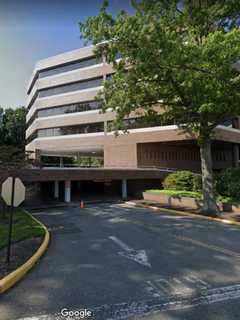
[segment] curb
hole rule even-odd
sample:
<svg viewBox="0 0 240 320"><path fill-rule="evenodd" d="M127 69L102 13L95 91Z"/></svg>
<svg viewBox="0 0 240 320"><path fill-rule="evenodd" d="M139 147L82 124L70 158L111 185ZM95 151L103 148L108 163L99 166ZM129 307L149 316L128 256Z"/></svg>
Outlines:
<svg viewBox="0 0 240 320"><path fill-rule="evenodd" d="M223 224L234 225L240 227L240 222L235 221L227 219L216 218L202 215L190 212L184 211L180 211L178 210L161 207L161 208L156 206L140 204L137 203L132 201L128 201L130 202L126 202L126 204L133 205L137 207L147 208L151 209L155 211L164 211L169 213L176 214L184 216L189 216L193 218L218 222Z"/></svg>
<svg viewBox="0 0 240 320"><path fill-rule="evenodd" d="M0 294L4 293L7 290L17 283L18 281L22 279L27 272L31 270L45 252L48 246L50 238L50 234L45 225L44 226L41 222L31 215L32 218L45 229L45 234L44 239L42 243L38 249L29 260L28 260L22 265L14 271L9 274L0 280ZM26 213L30 215L28 212Z"/></svg>

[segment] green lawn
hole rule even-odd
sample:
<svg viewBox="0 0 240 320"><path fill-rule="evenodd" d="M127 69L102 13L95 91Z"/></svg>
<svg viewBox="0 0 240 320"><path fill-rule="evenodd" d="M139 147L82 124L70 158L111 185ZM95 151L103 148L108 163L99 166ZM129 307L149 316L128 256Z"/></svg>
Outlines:
<svg viewBox="0 0 240 320"><path fill-rule="evenodd" d="M14 212L14 220L12 237L12 241L15 242L22 240L39 237L44 236L45 232L45 231L41 225L39 224L34 220L33 219L30 214L29 214L23 210L19 209L15 209ZM0 212L0 249L4 248L7 244L8 238L8 213L4 219L2 212Z"/></svg>

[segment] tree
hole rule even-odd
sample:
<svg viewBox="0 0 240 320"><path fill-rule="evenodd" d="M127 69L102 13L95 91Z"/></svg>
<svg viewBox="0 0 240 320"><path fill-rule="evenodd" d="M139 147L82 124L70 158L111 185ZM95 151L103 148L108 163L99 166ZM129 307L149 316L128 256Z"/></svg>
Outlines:
<svg viewBox="0 0 240 320"><path fill-rule="evenodd" d="M4 112L0 110L0 116L2 120L0 126L0 145L7 145L16 146L22 149L24 149L25 143L26 121L26 110L24 107L22 107L15 109L7 108Z"/></svg>
<svg viewBox="0 0 240 320"><path fill-rule="evenodd" d="M6 174L6 170L12 173L17 170L18 170L27 165L27 161L25 153L25 141L26 119L26 109L23 107L15 109L5 109L0 108L0 175L3 170Z"/></svg>
<svg viewBox="0 0 240 320"><path fill-rule="evenodd" d="M107 62L112 63L115 73L109 81L105 81L101 96L103 100L103 111L110 107L116 111L115 125L119 127L125 117L140 107L144 110L144 117L148 117L154 113L153 106L160 103L164 111L162 117L155 112L155 118L174 119L181 130L190 134L197 138L200 148L204 202L204 210L210 214L216 214L217 210L213 189L212 172L211 142L217 126L225 120L240 114L240 75L233 66L240 59L240 32L239 28L240 14L240 0L187 0L183 1L149 0L132 1L135 12L131 15L122 10L115 18L107 12L108 4L105 0L98 16L88 18L85 23L80 23L80 27L83 37L97 45L95 51L97 56L105 55ZM118 53L122 59L116 60Z"/></svg>
<svg viewBox="0 0 240 320"><path fill-rule="evenodd" d="M15 170L19 169L23 167L27 164L27 160L25 154L22 149L23 148L16 146L6 145L4 146L0 146L0 170L5 170L3 171L10 170Z"/></svg>

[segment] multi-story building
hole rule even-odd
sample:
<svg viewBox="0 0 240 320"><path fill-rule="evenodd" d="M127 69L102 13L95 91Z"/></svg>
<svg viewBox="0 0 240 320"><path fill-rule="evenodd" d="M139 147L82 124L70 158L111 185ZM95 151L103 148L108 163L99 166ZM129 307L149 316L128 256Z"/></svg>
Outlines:
<svg viewBox="0 0 240 320"><path fill-rule="evenodd" d="M26 151L31 152L32 157L40 160L47 156L56 158L89 156L103 159L103 167L107 169L112 168L156 168L189 169L195 171L200 171L200 158L199 149L194 136L180 132L174 123L166 123L151 125L139 121L139 115L133 114L126 121L127 133L123 132L116 136L114 132L109 129L115 116L112 110L102 113L100 102L96 102L96 95L102 87L103 81L107 81L113 72L112 67L103 60L97 60L94 55L92 46L68 52L39 61L36 65L29 83L27 105L28 111L27 118L28 128L26 134L27 142ZM239 119L233 119L224 125L217 127L212 150L213 154L213 165L216 170L232 166L237 166L239 161L240 125Z"/></svg>

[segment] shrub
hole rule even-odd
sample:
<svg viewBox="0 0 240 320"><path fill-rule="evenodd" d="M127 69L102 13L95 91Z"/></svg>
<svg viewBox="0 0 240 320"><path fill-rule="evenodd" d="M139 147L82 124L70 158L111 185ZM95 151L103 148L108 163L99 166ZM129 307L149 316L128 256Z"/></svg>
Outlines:
<svg viewBox="0 0 240 320"><path fill-rule="evenodd" d="M199 174L194 174L193 178L192 182L193 180L193 187L192 191L195 192L202 192L202 176Z"/></svg>
<svg viewBox="0 0 240 320"><path fill-rule="evenodd" d="M171 190L163 189L165 190L155 189L148 189L150 190L145 190L146 193L162 194L173 197L179 198L184 197L188 197L198 199L202 199L202 193L198 192L186 191L175 190Z"/></svg>
<svg viewBox="0 0 240 320"><path fill-rule="evenodd" d="M215 178L215 184L216 192L220 195L233 198L236 199L240 199L240 168L229 168L224 171Z"/></svg>
<svg viewBox="0 0 240 320"><path fill-rule="evenodd" d="M189 191L193 191L197 192L201 190L201 176L193 173L189 171L180 171L169 174L166 178L163 183L164 189L178 190Z"/></svg>

